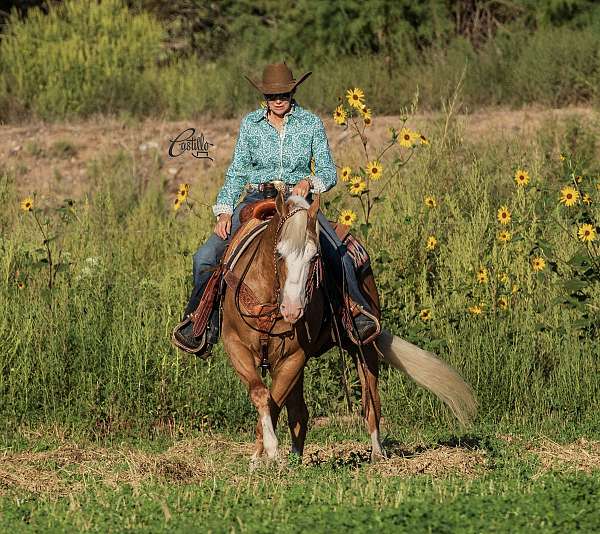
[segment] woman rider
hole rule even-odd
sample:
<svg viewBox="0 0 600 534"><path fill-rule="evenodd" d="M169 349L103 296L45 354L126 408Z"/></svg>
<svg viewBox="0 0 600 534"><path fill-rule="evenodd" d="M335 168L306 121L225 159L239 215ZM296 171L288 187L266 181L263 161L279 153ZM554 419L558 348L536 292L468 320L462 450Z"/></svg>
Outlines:
<svg viewBox="0 0 600 534"><path fill-rule="evenodd" d="M213 210L217 220L213 233L204 245L195 253L193 263L194 289L184 313L184 321L196 309L208 280L221 259L231 237L240 226L239 213L245 205L264 198L263 191L271 189L269 182L276 180L284 182L284 199L291 194L303 196L312 204L312 193L322 193L332 188L337 182L337 174L322 121L319 117L298 105L294 98L295 90L312 72L307 72L296 81L285 63L266 65L261 84L246 77L264 96L268 107L250 113L243 118L232 161L226 175L225 182L218 194ZM333 269L335 279L341 279L343 267L351 299L371 313L371 308L360 290L352 260L326 217L319 211L321 254L325 261L325 270ZM191 321L186 326L175 330L176 340L194 353L199 349L204 339L193 337ZM359 339L364 340L374 332L377 326L371 318L361 314L355 318ZM244 188L248 191L243 201L235 206ZM314 159L314 175L311 177L311 159ZM206 351L209 356L211 343L207 343ZM209 341L216 343L214 336Z"/></svg>

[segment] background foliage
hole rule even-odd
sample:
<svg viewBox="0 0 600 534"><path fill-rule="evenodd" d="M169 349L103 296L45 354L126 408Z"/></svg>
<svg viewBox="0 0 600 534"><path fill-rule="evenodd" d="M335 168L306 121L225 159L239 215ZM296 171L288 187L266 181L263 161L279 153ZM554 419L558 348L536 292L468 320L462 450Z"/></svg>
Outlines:
<svg viewBox="0 0 600 534"><path fill-rule="evenodd" d="M305 104L319 111L330 111L330 97L341 86L358 84L374 95L373 108L380 114L397 114L418 85L423 107L436 110L465 67L465 104L471 107L502 104L516 106L533 103L555 106L597 101L600 84L600 5L590 0L516 0L511 2L431 0L427 2L380 0L364 3L353 0L297 0L292 6L271 0L206 2L179 0L173 2L108 0L101 2L68 0L30 9L32 1L4 21L0 57L0 120L14 120L31 114L50 119L101 112L146 115L163 113L175 119L200 114L229 117L238 115L256 104L257 94L240 76L241 71L259 76L264 63L286 60L296 72L311 70L314 77L300 89Z"/></svg>

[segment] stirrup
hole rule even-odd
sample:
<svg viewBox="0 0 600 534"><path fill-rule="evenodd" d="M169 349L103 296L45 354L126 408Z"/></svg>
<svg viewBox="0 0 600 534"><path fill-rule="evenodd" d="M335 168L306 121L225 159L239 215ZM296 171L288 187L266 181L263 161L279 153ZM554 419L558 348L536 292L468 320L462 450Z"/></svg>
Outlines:
<svg viewBox="0 0 600 534"><path fill-rule="evenodd" d="M202 356L207 347L206 338L206 328L202 334L201 341L200 345L196 348L189 347L176 338L176 333L186 327L191 321L189 316L182 321L176 325L172 332L171 341L173 345L182 350L188 353L197 355ZM206 356L207 358L210 354Z"/></svg>
<svg viewBox="0 0 600 534"><path fill-rule="evenodd" d="M357 340L354 335L354 328L347 329L347 334L351 342L357 345L366 345L373 342L380 335L381 331L381 324L378 318L365 309L364 307L358 304L355 304L356 308L364 315L370 319L375 323L376 327L375 331L367 338L364 340Z"/></svg>

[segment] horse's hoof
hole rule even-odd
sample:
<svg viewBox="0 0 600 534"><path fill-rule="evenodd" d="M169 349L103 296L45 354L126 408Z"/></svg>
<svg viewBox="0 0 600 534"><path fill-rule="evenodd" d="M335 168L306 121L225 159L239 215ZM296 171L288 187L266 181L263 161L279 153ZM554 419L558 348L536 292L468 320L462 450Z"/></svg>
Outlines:
<svg viewBox="0 0 600 534"><path fill-rule="evenodd" d="M383 450L382 450L378 452L372 450L371 457L371 463L374 464L388 459L388 457L385 451Z"/></svg>

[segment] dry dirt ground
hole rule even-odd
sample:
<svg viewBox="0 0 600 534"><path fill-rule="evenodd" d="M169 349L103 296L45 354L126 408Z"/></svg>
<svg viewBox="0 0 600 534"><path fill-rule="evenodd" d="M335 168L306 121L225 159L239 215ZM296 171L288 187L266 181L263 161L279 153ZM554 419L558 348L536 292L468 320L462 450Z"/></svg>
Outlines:
<svg viewBox="0 0 600 534"><path fill-rule="evenodd" d="M224 171L230 162L239 126L239 119L222 120L202 119L174 122L151 119L140 122L121 121L102 117L86 121L54 124L36 123L0 126L0 169L5 168L15 175L19 194L26 195L36 192L43 201L45 196L60 200L67 197L78 198L89 188L89 162L111 154L121 149L132 156L139 171L143 172L145 162L157 155L161 171L174 189L182 181L193 185L209 183L213 186L222 182ZM559 109L489 110L456 117L466 139L476 142L502 138L518 140L534 132L549 121L563 121L571 116L587 122L594 122L599 115L590 108L575 108ZM170 140L189 127L195 128L196 136L203 134L206 141L210 142L209 153L213 160L194 158L189 152L174 158L168 155ZM351 140L350 134L334 124L330 118L324 118L329 140L336 161L342 161ZM372 143L376 144L389 137L389 126L400 127L400 117L375 117L369 133ZM444 124L445 118L439 114L421 114L410 120L408 126L429 136L434 130L434 123Z"/></svg>
<svg viewBox="0 0 600 534"><path fill-rule="evenodd" d="M207 435L203 437L180 441L164 452L149 452L122 445L109 448L66 443L53 450L41 452L4 452L0 454L0 495L13 491L20 491L58 496L83 491L92 482L99 482L112 488L125 484L136 485L146 481L160 481L171 484L194 484L208 478L219 477L234 478L241 475L240 466L247 465L254 444L236 442L217 435ZM469 478L476 477L489 469L485 450L461 446L441 446L430 447L416 446L400 449L388 447L389 459L373 464L368 463L369 449L367 444L351 441L327 445L308 444L304 461L307 466L327 465L356 467L375 475L403 477L425 475L439 479L454 473ZM591 472L600 468L600 442L582 438L571 444L559 444L545 438L532 441L522 440L513 436L497 436L518 448L520 454L537 457L538 476L550 470Z"/></svg>

